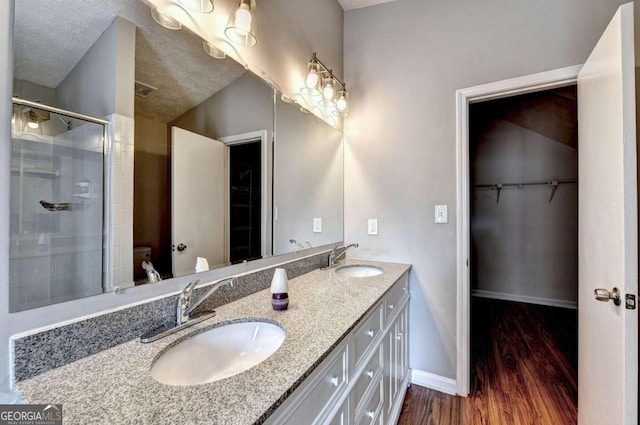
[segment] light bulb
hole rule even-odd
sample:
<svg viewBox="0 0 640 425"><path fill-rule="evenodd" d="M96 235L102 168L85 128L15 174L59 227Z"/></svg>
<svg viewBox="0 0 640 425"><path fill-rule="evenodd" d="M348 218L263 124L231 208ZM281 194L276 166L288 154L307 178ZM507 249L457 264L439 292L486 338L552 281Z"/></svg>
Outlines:
<svg viewBox="0 0 640 425"><path fill-rule="evenodd" d="M326 100L329 100L333 99L334 95L334 80L330 78L326 80L325 85L323 89L323 95Z"/></svg>
<svg viewBox="0 0 640 425"><path fill-rule="evenodd" d="M36 121L28 121L27 125L28 125L29 128L34 129L38 129L39 127L39 123Z"/></svg>
<svg viewBox="0 0 640 425"><path fill-rule="evenodd" d="M235 25L238 32L243 35L250 33L251 29L252 16L248 5L242 2L235 13Z"/></svg>
<svg viewBox="0 0 640 425"><path fill-rule="evenodd" d="M182 24L178 21L166 13L155 7L151 9L151 14L156 23L157 23L163 27L172 30L179 30L182 28Z"/></svg>
<svg viewBox="0 0 640 425"><path fill-rule="evenodd" d="M336 104L336 108L340 111L342 112L346 110L347 108L347 104L346 93L345 91L341 91L338 99Z"/></svg>
<svg viewBox="0 0 640 425"><path fill-rule="evenodd" d="M306 78L306 86L309 88L317 87L316 86L318 82L319 78L318 74L315 68L311 68Z"/></svg>

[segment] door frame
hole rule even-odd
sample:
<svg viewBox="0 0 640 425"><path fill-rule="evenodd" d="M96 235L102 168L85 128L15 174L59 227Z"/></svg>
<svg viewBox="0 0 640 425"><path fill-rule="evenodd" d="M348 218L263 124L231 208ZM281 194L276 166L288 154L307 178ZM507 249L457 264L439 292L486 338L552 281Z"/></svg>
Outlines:
<svg viewBox="0 0 640 425"><path fill-rule="evenodd" d="M262 193L261 198L261 247L260 251L263 258L271 256L268 248L271 245L267 239L268 233L268 215L271 192L269 189L268 170L268 130L265 129L218 138L217 140L227 146L225 160L227 170L225 187L227 192L226 201L227 205L230 206L229 175L230 171L229 167L230 157L230 151L228 147L234 145L239 145L254 142L260 139L261 145L261 189ZM229 207L225 214L225 259L230 260L230 248Z"/></svg>
<svg viewBox="0 0 640 425"><path fill-rule="evenodd" d="M456 90L456 172L457 176L456 187L456 196L458 209L457 234L457 355L456 382L457 394L466 397L470 394L471 370L471 334L470 311L471 289L469 259L471 237L470 233L469 142L469 105L482 101L492 100L575 84L582 65L568 67Z"/></svg>

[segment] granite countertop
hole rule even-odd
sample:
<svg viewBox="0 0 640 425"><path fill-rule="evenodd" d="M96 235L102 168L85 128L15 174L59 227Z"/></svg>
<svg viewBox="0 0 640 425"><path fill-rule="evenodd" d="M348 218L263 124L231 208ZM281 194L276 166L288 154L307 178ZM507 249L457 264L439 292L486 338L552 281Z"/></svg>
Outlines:
<svg viewBox="0 0 640 425"><path fill-rule="evenodd" d="M365 314L410 267L410 265L347 259L346 264L372 264L383 268L384 274L366 278L348 278L336 276L333 270L326 271L316 270L289 281L289 308L285 311L274 311L271 307L271 295L268 289L217 308L215 317L152 343L146 344L133 340L18 383L16 388L29 403L62 403L65 424L197 424L244 425L262 423L354 327ZM256 366L239 374L216 382L188 387L168 386L155 381L149 374L150 366L156 357L175 341L187 335L218 326L222 322L243 320L248 318L261 319L278 323L286 332L286 339L280 348L270 357Z"/></svg>

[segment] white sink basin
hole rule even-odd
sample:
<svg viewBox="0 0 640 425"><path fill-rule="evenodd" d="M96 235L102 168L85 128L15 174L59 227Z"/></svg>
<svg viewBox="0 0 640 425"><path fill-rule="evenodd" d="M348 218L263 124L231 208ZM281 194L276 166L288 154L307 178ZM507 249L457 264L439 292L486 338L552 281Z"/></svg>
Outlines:
<svg viewBox="0 0 640 425"><path fill-rule="evenodd" d="M336 274L340 276L349 277L368 277L380 275L384 272L382 268L376 266L368 265L347 265L336 268Z"/></svg>
<svg viewBox="0 0 640 425"><path fill-rule="evenodd" d="M211 329L188 338L167 350L152 364L150 372L154 379L164 384L178 386L187 386L208 383L226 378L247 370L263 361L273 354L281 345L285 338L285 331L278 326L267 322L252 321L248 322L232 323Z"/></svg>

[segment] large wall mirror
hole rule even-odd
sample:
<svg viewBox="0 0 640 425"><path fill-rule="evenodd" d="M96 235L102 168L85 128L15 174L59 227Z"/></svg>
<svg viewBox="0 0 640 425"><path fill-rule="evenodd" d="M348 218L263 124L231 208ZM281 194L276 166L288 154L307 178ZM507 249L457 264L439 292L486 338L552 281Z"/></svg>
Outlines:
<svg viewBox="0 0 640 425"><path fill-rule="evenodd" d="M342 241L343 231L343 152L341 132L285 101L270 85L232 60L212 57L205 41L187 30L170 30L156 23L146 2L135 0L105 0L100 2L19 0L15 5L13 115L12 119L11 192L10 312L19 311L133 286Z"/></svg>

